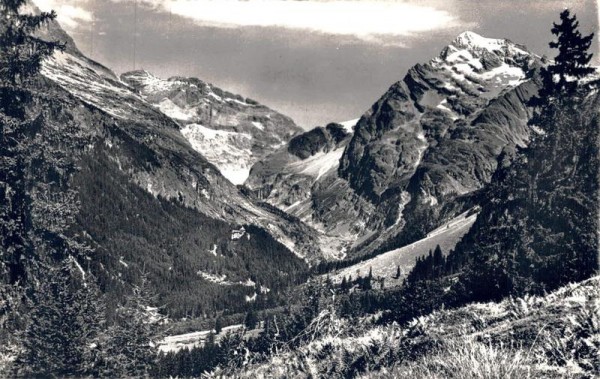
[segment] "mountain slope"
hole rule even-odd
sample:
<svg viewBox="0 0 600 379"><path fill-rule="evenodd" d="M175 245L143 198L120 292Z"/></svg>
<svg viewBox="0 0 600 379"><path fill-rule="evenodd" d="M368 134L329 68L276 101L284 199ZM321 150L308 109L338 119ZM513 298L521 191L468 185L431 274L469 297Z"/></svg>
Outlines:
<svg viewBox="0 0 600 379"><path fill-rule="evenodd" d="M40 199L38 206L50 210L66 196L75 195L78 211L68 232L70 236L93 249L76 257L79 267L88 269L100 278L101 286L114 301L131 284L137 281L142 270L147 271L167 313L174 317L210 315L219 310L240 310L246 307L246 298L257 299L254 293L261 293L262 286L270 289L257 298L261 301L276 301L279 290L304 280L307 268L306 261L321 255L312 229L291 217L246 197L209 162L195 150L181 133L179 124L148 102L106 68L82 55L70 41L68 48L44 62L40 78L23 104L28 116L36 120L35 140L60 155L60 162L67 162L78 169L73 173L62 171L43 150L40 159L46 163L33 165L29 174L31 191ZM57 24L51 24L45 34L50 38L64 35ZM61 185L46 185L41 176ZM49 172L42 172L40 167L48 167Z"/></svg>
<svg viewBox="0 0 600 379"><path fill-rule="evenodd" d="M440 220L466 210L459 204L454 205L456 197L474 193L488 184L497 164L497 158L503 150L525 145L531 132L526 124L531 114L525 103L536 92L535 69L540 63L536 56L528 52L525 48L506 40L488 39L466 31L459 36L436 58L426 64L413 67L401 82L396 83L359 121L353 138L340 163L340 176L348 180L353 190L376 205L376 211L370 221L371 228L385 229L385 234L394 235L400 245L419 238L440 224ZM372 245L361 248L367 251L377 249Z"/></svg>
<svg viewBox="0 0 600 379"><path fill-rule="evenodd" d="M348 281L355 280L359 277L365 278L370 274L377 280L384 280L385 288L400 286L415 264L417 258L426 256L438 246L446 253L454 249L457 244L470 229L477 217L477 210L470 210L456 217L431 232L424 238L403 247L380 254L372 258L328 274L333 283L341 283L345 277ZM398 269L400 269L400 275L396 274Z"/></svg>
<svg viewBox="0 0 600 379"><path fill-rule="evenodd" d="M107 143L117 156L123 154L119 161L120 169L127 170L135 182L155 196L161 195L167 198L178 199L188 206L193 207L212 217L236 223L252 223L262 219L265 225L272 224L273 233L278 233L280 238L285 239L283 230L277 227L278 217L261 208L242 196L237 189L224 178L216 168L194 150L179 131L179 125L149 104L116 78L110 71L97 69L89 60L66 53L57 52L53 58L44 63L42 74L85 103L96 108L113 120L117 135L97 133L99 137L107 139ZM129 143L134 143L147 152L132 152ZM292 247L295 243L287 238L286 244ZM125 141L120 140L118 135L122 130ZM141 159L147 160L141 168L139 165ZM298 254L304 255L299 249ZM135 167L128 167L129 163Z"/></svg>
<svg viewBox="0 0 600 379"><path fill-rule="evenodd" d="M254 101L222 90L195 78L173 77L163 81L146 71L133 71L121 75L121 80L128 84L147 101L155 106L182 126L182 133L194 148L218 168L225 177L235 184L242 184L246 179L252 165L285 143L294 135L302 131L291 119Z"/></svg>
<svg viewBox="0 0 600 379"><path fill-rule="evenodd" d="M419 64L411 68L403 80L393 85L359 120L351 137L346 139L336 173L330 172L309 182L302 182L289 163L295 158L282 148L278 153L256 164L246 184L262 198L295 215L322 232L322 239L345 254L327 254L334 258L363 256L391 250L418 240L443 223L478 204L478 192L489 183L503 151L511 151L528 143L532 130L526 125L532 111L525 105L538 88L537 69L541 64L540 59L525 48L506 40L484 38L469 31L459 36L436 57L426 64Z"/></svg>
<svg viewBox="0 0 600 379"><path fill-rule="evenodd" d="M260 199L264 199L273 205L309 224L321 233L320 240L326 259L344 258L345 252L361 230L361 223L365 216L361 210L369 205L350 191L347 182L339 178L337 174L340 159L352 136L353 121L345 125L332 123L324 127L319 127L295 137L286 145L253 166L248 180L245 184ZM355 207L347 205L353 203L361 204Z"/></svg>
<svg viewBox="0 0 600 379"><path fill-rule="evenodd" d="M432 142L437 139L448 140L445 135L461 126L459 121L470 122L475 114L501 93L517 86L523 82L534 61L532 55L522 48L505 40L486 39L470 32L465 32L459 36L434 59L427 64L414 66L402 81L394 85L363 117L357 125L355 135L342 161L340 172L341 176L348 179L355 189L370 199L379 199L388 191L410 178ZM516 136L521 139L527 136Z"/></svg>

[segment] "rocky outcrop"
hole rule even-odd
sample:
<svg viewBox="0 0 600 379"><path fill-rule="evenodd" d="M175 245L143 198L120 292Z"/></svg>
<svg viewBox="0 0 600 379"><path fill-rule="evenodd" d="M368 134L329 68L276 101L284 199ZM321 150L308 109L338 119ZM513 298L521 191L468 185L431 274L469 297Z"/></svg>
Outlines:
<svg viewBox="0 0 600 379"><path fill-rule="evenodd" d="M320 127L315 128L310 131L297 136L290 140L287 148L288 152L302 159L306 159L311 156L321 151L326 152L333 150L340 145L341 142L349 136L349 134L341 124L331 123L324 128Z"/></svg>
<svg viewBox="0 0 600 379"><path fill-rule="evenodd" d="M286 145L253 166L248 180L245 184L257 197L300 219L320 232L320 245L326 259L343 258L356 237L363 232L366 215L364 209L373 208L353 192L346 181L338 177L337 173L340 159L352 136L353 120L343 124L331 123L324 127L319 127L295 137Z"/></svg>

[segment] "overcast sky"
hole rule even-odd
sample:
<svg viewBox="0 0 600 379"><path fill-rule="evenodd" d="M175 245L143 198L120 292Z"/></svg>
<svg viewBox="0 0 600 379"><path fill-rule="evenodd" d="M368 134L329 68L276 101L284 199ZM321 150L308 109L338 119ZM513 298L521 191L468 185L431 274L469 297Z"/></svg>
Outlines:
<svg viewBox="0 0 600 379"><path fill-rule="evenodd" d="M164 78L176 75L194 76L222 88L257 100L292 117L299 125L308 128L331 122L357 118L414 64L429 60L462 31L471 30L487 37L512 39L539 54L556 55L548 47L551 24L565 7L571 8L579 18L581 31L585 34L598 31L599 20L597 0L542 0L536 1L514 0L341 1L225 0L136 0L114 0L33 0L41 9L56 9L61 24L72 36L82 52L106 65L119 74L130 70L144 68ZM594 39L594 64L599 64L598 41Z"/></svg>

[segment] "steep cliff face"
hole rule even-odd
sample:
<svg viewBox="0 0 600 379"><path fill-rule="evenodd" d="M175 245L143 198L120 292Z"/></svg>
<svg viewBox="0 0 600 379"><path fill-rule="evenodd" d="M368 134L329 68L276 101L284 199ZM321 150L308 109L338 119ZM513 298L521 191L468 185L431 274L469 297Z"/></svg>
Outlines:
<svg viewBox="0 0 600 379"><path fill-rule="evenodd" d="M164 80L157 77L146 71L133 71L121 75L121 80L131 86L145 100L181 125L181 132L195 149L218 168L225 177L235 184L242 184L246 179L252 165L286 143L291 137L303 131L291 119L250 99L225 91L195 78L174 77Z"/></svg>
<svg viewBox="0 0 600 379"><path fill-rule="evenodd" d="M391 240L401 244L421 237L434 228L438 226L439 222L455 216L459 212L465 211L479 202L477 192L482 189L489 183L498 164L498 159L503 152L507 153L526 146L532 132L527 122L531 116L531 110L526 104L531 97L537 93L538 88L537 79L533 78L492 100L467 121L453 122L443 138L434 139L425 152L422 159L405 187L399 189L402 208L394 208L394 203L398 197L393 190L388 192L389 197L384 197L379 204L380 214L389 209L385 219L378 220L385 225L399 224L402 228L398 233L393 226L390 230L397 235ZM425 120L422 125L435 128L438 120Z"/></svg>
<svg viewBox="0 0 600 379"><path fill-rule="evenodd" d="M491 100L526 81L532 74L535 58L523 48L505 40L488 39L466 31L455 39L438 57L423 65L417 65L410 70L402 81L395 84L361 119L357 125L355 134L341 162L340 175L348 180L357 192L375 202L381 199L386 191L404 188L425 156L431 156L431 150L437 150L447 141L461 141L467 144L480 141L474 134L483 132L475 119ZM510 130L505 133L510 135L512 143L523 143L529 134L521 128L517 131ZM467 184L464 190L457 188L459 193L470 189ZM517 117L522 115L521 110L517 109ZM501 127L515 127L505 124ZM477 142L474 148L479 149Z"/></svg>
<svg viewBox="0 0 600 379"><path fill-rule="evenodd" d="M477 192L488 184L497 166L497 159L504 149L510 151L527 144L532 130L526 124L532 113L526 104L538 89L537 69L541 64L540 59L523 47L506 40L488 39L466 31L455 39L439 56L425 65L417 65L367 112L357 126L355 136L340 163L340 176L346 178L354 190L377 205L375 215L370 221L373 228L384 230L383 237L360 248L367 252L397 247L422 237L442 222L477 204ZM373 155L373 151L385 152ZM389 240L379 246L381 240Z"/></svg>
<svg viewBox="0 0 600 379"><path fill-rule="evenodd" d="M252 171L248 185L254 189L262 188L262 196L272 203L314 225L333 239L339 239L351 254L359 255L395 248L419 239L442 223L477 204L476 192L488 184L496 168L498 156L504 151L526 146L531 132L527 124L532 112L525 104L538 88L536 70L541 64L541 60L524 47L503 39L488 39L471 32L466 32L460 35L435 58L425 64L419 64L411 68L403 80L394 84L357 122L352 135L344 141L344 149L337 166L337 173L321 177L309 185L289 182L285 165L272 164L273 158L258 163ZM303 148L288 146L289 151L302 151L301 158L316 152L312 138L323 131L318 130L296 140ZM281 201L282 186L272 179L276 172L288 179L287 185L296 195L287 201ZM290 207L303 198L303 208ZM338 223L344 227L332 227Z"/></svg>
<svg viewBox="0 0 600 379"><path fill-rule="evenodd" d="M297 215L299 214L292 209L299 206L301 202L310 198L311 187L322 178L335 174L341 156L350 136L341 125L331 124L324 128L319 127L293 138L288 144L255 165L252 169L250 177L246 185L255 191L260 198L270 199L273 204Z"/></svg>

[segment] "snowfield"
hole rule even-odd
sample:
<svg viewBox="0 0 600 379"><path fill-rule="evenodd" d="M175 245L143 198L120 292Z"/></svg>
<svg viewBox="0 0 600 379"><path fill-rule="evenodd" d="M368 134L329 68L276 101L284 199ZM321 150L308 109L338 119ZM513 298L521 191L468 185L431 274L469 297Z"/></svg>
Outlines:
<svg viewBox="0 0 600 379"><path fill-rule="evenodd" d="M158 108L165 114L170 117L177 120L189 121L193 119L196 115L196 109L192 108L182 108L175 104L171 99L165 98L158 104Z"/></svg>
<svg viewBox="0 0 600 379"><path fill-rule="evenodd" d="M121 81L141 100L177 122L181 128L181 132L195 150L201 154L210 162L215 165L226 178L236 186L245 182L254 163L283 145L301 129L290 119L249 99L220 89L197 78L175 77L162 79L145 70L139 70L121 74Z"/></svg>
<svg viewBox="0 0 600 379"><path fill-rule="evenodd" d="M345 147L342 147L329 152L324 152L322 151L304 160L292 163L287 166L289 171L314 177L316 181L329 172L337 169L339 165L339 162L343 154Z"/></svg>
<svg viewBox="0 0 600 379"><path fill-rule="evenodd" d="M159 344L159 350L164 353L171 352L176 352L182 349L190 349L194 347L198 347L203 345L210 335L216 331L212 330L203 330L205 331L200 331L165 337ZM242 329L244 326L240 324L224 327L222 331L216 336L215 340L217 340L219 336Z"/></svg>
<svg viewBox="0 0 600 379"><path fill-rule="evenodd" d="M356 118L356 119L349 120L344 122L340 122L340 125L342 125L347 133L351 134L354 133L354 129L360 118Z"/></svg>
<svg viewBox="0 0 600 379"><path fill-rule="evenodd" d="M252 144L252 138L251 134L211 129L199 124L189 124L181 129L181 133L190 143L193 149L200 153L216 166L224 176L234 184L243 184L249 175L253 155L251 150Z"/></svg>

